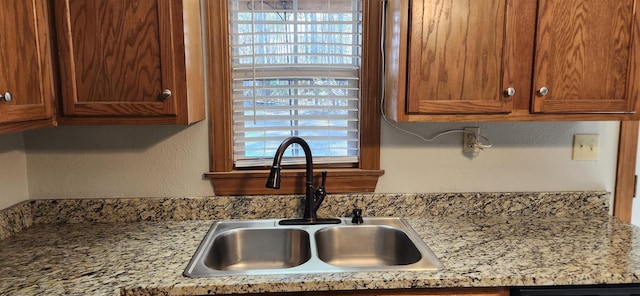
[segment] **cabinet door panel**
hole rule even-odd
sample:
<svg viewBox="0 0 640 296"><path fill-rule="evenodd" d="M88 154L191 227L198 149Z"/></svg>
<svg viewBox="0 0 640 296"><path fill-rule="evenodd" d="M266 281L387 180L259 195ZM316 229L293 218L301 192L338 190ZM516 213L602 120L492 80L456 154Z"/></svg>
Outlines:
<svg viewBox="0 0 640 296"><path fill-rule="evenodd" d="M174 82L172 59L171 11L169 1L147 0L129 1L89 0L55 1L58 31L61 36L59 41L63 82L64 115L172 115L176 113L175 98L163 99L162 94L163 89L172 89Z"/></svg>
<svg viewBox="0 0 640 296"><path fill-rule="evenodd" d="M512 101L503 97L502 93L504 73L503 51L507 46L505 35L507 24L507 0L476 0L472 1L440 0L427 0L423 1L412 1L411 12L409 57L411 61L408 67L407 84L408 94L407 113L428 114L501 113L508 112L512 109Z"/></svg>
<svg viewBox="0 0 640 296"><path fill-rule="evenodd" d="M0 30L2 37L0 48L0 93L10 92L12 96L11 102L0 101L0 122L3 123L52 118L52 98L50 58L49 53L46 26L48 25L44 16L44 6L41 1L32 1L3 1L0 11Z"/></svg>
<svg viewBox="0 0 640 296"><path fill-rule="evenodd" d="M549 113L596 112L633 112L635 99L628 98L629 71L632 49L632 24L634 17L634 0L606 0L592 1L540 0L538 10L538 22L535 57L532 112ZM537 91L545 86L548 90L548 95L542 95Z"/></svg>

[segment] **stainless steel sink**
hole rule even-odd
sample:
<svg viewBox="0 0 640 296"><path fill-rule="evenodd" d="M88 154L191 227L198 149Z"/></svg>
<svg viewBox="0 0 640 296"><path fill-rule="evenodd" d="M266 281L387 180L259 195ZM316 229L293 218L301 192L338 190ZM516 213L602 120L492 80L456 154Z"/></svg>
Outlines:
<svg viewBox="0 0 640 296"><path fill-rule="evenodd" d="M422 240L405 221L399 218L364 218L364 223L359 225L351 224L349 219L342 219L342 223L337 225L279 225L277 219L240 221L236 220L215 222L199 246L184 272L184 276L193 277L228 276L233 275L252 275L368 271L399 271L404 270L423 271L438 270L442 265Z"/></svg>
<svg viewBox="0 0 640 296"><path fill-rule="evenodd" d="M203 263L208 267L217 270L244 270L288 268L300 265L309 260L311 256L311 252L309 234L299 229L286 229L243 228L226 231L215 237Z"/></svg>
<svg viewBox="0 0 640 296"><path fill-rule="evenodd" d="M365 226L356 226L334 227L323 228L315 233L316 244L319 258L325 262L337 266L354 267L407 265L415 263L422 259L422 255L416 246L406 233L398 228L380 225L369 225Z"/></svg>

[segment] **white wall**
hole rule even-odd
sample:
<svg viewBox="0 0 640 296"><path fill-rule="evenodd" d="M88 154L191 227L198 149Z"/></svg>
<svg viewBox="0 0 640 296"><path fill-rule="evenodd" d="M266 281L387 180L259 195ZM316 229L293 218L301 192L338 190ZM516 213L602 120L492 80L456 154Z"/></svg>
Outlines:
<svg viewBox="0 0 640 296"><path fill-rule="evenodd" d="M381 165L387 172L379 181L377 192L433 192L540 191L601 190L613 192L615 188L616 163L619 122L524 122L520 123L407 123L399 125L425 136L451 129L479 126L481 134L487 136L493 143L493 148L487 148L474 158L467 157L462 151L462 134L445 135L430 143L425 143L415 137L401 133L383 122L382 137ZM573 138L573 134L600 134L599 161L571 161Z"/></svg>
<svg viewBox="0 0 640 296"><path fill-rule="evenodd" d="M381 164L386 173L379 181L377 192L433 192L599 190L613 191L615 187L615 175L618 133L618 122L526 123L422 123L401 125L425 135L466 126L481 126L481 133L493 140L494 148L488 148L472 160L462 154L462 134L446 135L431 143L423 143L410 136L400 133L383 123L382 132ZM125 127L59 127L26 132L25 141L28 157L29 191L31 198L121 197L162 196L208 196L213 194L211 184L201 176L209 169L207 122L203 121L190 127L160 126ZM600 134L600 157L598 161L571 161L571 149L573 134Z"/></svg>
<svg viewBox="0 0 640 296"><path fill-rule="evenodd" d="M29 200L27 174L27 163L26 154L24 148L23 133L15 133L0 135L0 209L3 209L25 200Z"/></svg>
<svg viewBox="0 0 640 296"><path fill-rule="evenodd" d="M206 120L187 127L181 126L87 126L59 127L25 132L25 141L28 153L28 163L29 190L31 198L76 198L109 197L159 197L208 196L214 194L209 182L203 178L203 173L209 170L208 141L208 126Z"/></svg>

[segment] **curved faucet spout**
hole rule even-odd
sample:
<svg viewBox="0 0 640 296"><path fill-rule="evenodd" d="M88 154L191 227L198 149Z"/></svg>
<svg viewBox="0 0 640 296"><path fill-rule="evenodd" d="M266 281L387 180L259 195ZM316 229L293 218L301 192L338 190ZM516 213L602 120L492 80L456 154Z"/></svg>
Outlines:
<svg viewBox="0 0 640 296"><path fill-rule="evenodd" d="M270 176L267 181L266 187L269 188L280 189L280 181L281 177L280 173L281 169L281 162L284 155L285 150L292 144L296 144L300 145L303 150L305 155L306 167L306 186L310 185L313 189L313 160L311 151L310 147L307 142L303 139L299 137L289 137L282 142L278 148L275 154L273 164L271 168Z"/></svg>

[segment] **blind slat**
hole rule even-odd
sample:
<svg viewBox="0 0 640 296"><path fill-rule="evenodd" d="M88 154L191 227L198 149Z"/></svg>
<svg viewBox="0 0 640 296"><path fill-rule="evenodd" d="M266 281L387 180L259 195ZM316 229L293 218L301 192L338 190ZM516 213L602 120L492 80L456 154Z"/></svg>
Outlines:
<svg viewBox="0 0 640 296"><path fill-rule="evenodd" d="M257 74L261 71L267 70L270 71L281 71L284 73L290 73L290 71L308 71L313 70L325 72L329 70L337 72L342 72L358 70L360 68L356 66L346 65L318 64L303 64L307 67L303 67L299 63L295 68L290 64L282 64L260 65L253 67L240 63L233 63L232 66L240 73L247 71L251 71L255 70ZM324 77L325 73L318 73L318 77ZM338 78L342 78L339 75Z"/></svg>
<svg viewBox="0 0 640 296"><path fill-rule="evenodd" d="M303 21L305 20L298 21L290 21L288 22L280 20L266 20L254 21L253 23L249 20L238 19L234 20L234 24L241 25L248 25L248 26L265 24L263 25L278 25L291 24L299 26L312 25L314 26L319 25L329 25L333 26L348 25L357 25L359 20L346 20L324 21Z"/></svg>
<svg viewBox="0 0 640 296"><path fill-rule="evenodd" d="M234 93L234 106L240 108L249 102L252 106L254 102L259 107L263 107L268 109L270 105L284 107L291 107L309 105L307 102L314 101L331 102L337 104L346 108L354 105L359 99L358 97L348 96L319 96L311 94L307 95L277 96L269 97L271 96L255 96L255 99L249 99L242 95L242 93Z"/></svg>
<svg viewBox="0 0 640 296"><path fill-rule="evenodd" d="M333 111L358 112L358 109L353 107L339 106L303 106L300 105L296 106L260 106L260 110L277 111L275 110L299 112L304 111L320 111L324 110ZM254 109L250 106L243 106L234 108L234 114L245 114L246 111L253 111Z"/></svg>
<svg viewBox="0 0 640 296"><path fill-rule="evenodd" d="M331 67L331 65L327 65L304 67L299 67L293 68L289 65L275 65L268 67L263 67L249 68L239 63L232 78L236 80L257 81L267 79L271 80L275 79L279 79L287 81L312 82L317 81L334 81L351 82L359 80L358 76L352 76L358 72L356 68L352 67Z"/></svg>
<svg viewBox="0 0 640 296"><path fill-rule="evenodd" d="M268 142L270 141L279 144L281 137L274 136L271 136L267 137L262 137L261 139L251 138L238 138L239 140L236 144L242 143L255 142ZM317 137L317 139L324 141L322 142L333 141L343 141L342 137ZM307 140L308 142L312 142L314 141L314 137L313 136L309 136ZM352 138L351 141L356 142L357 142L357 138ZM279 146L275 145L271 147L274 150ZM342 146L344 145L339 145ZM268 155L271 156L273 155Z"/></svg>
<svg viewBox="0 0 640 296"><path fill-rule="evenodd" d="M301 52L303 53L289 54L281 54L281 55L269 53L259 54L238 54L234 55L234 59L241 59L249 57L258 58L268 57L274 59L278 57L294 58L299 57L318 57L335 58L337 57L350 59L358 59L359 55L350 54L330 53L313 53Z"/></svg>
<svg viewBox="0 0 640 296"><path fill-rule="evenodd" d="M247 132L264 132L265 128L260 126L258 127L245 127L242 132L236 132L239 138L243 137ZM346 126L331 126L331 131L346 132L358 132L357 128L350 127ZM318 127L312 126L314 127L299 127L295 130L300 131L319 131L326 130L326 127ZM268 128L268 131L290 131L291 129L286 126L274 126Z"/></svg>
<svg viewBox="0 0 640 296"><path fill-rule="evenodd" d="M313 160L314 164L329 164L352 163L358 163L358 157L324 157L322 156L316 157L315 154ZM273 158L254 158L252 159L245 159L241 161L235 163L235 166L240 168L245 167L267 167L273 164ZM291 165L300 164L304 163L305 159L304 158L284 157L281 163L283 165Z"/></svg>
<svg viewBox="0 0 640 296"><path fill-rule="evenodd" d="M349 48L353 48L358 49L362 47L356 44L348 43L336 43L328 42L328 43L313 41L301 41L297 44L307 47L311 46L320 47L326 47ZM278 46L290 46L292 43L280 42L272 42L266 43L254 42L254 44L235 44L230 46L231 49L236 50L243 48L249 48L249 49L253 46L269 46L273 47Z"/></svg>
<svg viewBox="0 0 640 296"><path fill-rule="evenodd" d="M280 120L293 120L304 121L302 120L311 121L327 121L328 118L326 116L316 115L260 115L255 117L259 119L257 121L267 121L271 120L275 121ZM332 119L353 122L357 122L358 118L355 116L332 116ZM254 119L254 116L250 115L244 116L234 116L234 121L238 121L249 122L253 123Z"/></svg>

